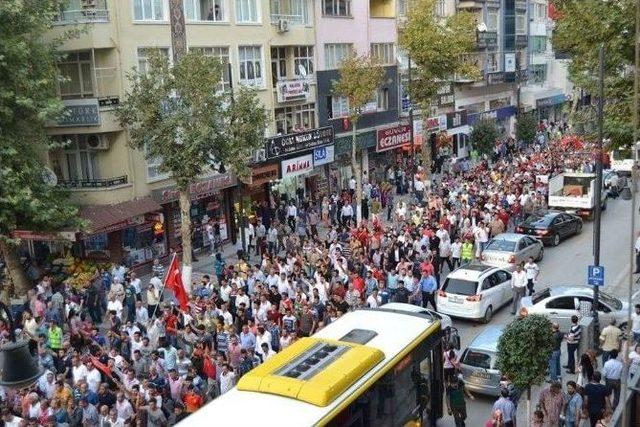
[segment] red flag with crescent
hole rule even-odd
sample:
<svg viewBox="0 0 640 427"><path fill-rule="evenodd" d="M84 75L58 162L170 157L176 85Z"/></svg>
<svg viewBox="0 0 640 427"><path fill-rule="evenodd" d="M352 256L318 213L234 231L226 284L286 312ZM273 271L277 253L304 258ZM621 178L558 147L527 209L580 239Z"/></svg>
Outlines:
<svg viewBox="0 0 640 427"><path fill-rule="evenodd" d="M179 304L181 310L186 311L188 307L188 299L186 291L183 284L180 268L176 255L174 254L168 270L165 282L165 287L173 292Z"/></svg>

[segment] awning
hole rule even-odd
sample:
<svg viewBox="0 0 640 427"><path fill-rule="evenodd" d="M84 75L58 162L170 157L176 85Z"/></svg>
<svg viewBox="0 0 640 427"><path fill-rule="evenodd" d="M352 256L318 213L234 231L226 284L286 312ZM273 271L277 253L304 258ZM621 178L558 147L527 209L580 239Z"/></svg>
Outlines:
<svg viewBox="0 0 640 427"><path fill-rule="evenodd" d="M111 205L89 205L80 208L79 216L84 219L90 222L88 229L84 234L91 234L106 233L114 231L138 224L142 222L138 217L147 213L157 211L162 209L159 203L148 197L143 198Z"/></svg>

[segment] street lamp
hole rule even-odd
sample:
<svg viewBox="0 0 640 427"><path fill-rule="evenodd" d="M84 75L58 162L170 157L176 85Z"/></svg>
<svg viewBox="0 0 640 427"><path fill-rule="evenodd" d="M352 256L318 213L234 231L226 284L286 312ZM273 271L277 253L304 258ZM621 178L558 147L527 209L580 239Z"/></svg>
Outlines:
<svg viewBox="0 0 640 427"><path fill-rule="evenodd" d="M19 389L28 387L35 383L44 371L37 359L33 357L29 349L28 341L21 339L16 339L13 318L8 308L4 303L0 302L0 307L5 313L9 324L10 342L0 345L0 385L10 388Z"/></svg>

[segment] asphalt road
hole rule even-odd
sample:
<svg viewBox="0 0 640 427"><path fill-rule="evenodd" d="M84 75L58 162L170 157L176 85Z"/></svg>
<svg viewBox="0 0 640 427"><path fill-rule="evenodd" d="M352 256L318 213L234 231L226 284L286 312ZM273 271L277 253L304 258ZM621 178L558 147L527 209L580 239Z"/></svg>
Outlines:
<svg viewBox="0 0 640 427"><path fill-rule="evenodd" d="M627 299L629 264L629 252L632 242L630 235L631 202L620 199L609 200L607 210L603 212L602 223L600 264L605 267L605 284L603 291L622 298ZM593 263L593 222L585 222L582 233L566 240L556 247L546 247L544 259L539 263L541 271L537 287L573 284L587 284L587 266ZM483 426L490 415L494 398L475 394L475 401L467 400L467 427ZM453 319L453 325L460 330L462 349L483 329L484 325L460 319ZM509 307L504 307L494 314L491 324L508 324L512 319ZM519 426L526 425L526 405L523 397L518 407L518 416ZM446 416L437 423L439 427L455 426L452 417ZM534 406L541 388L535 387L532 391L532 401ZM563 372L563 382L576 378ZM567 355L563 347L563 358ZM637 226L640 219L636 216ZM567 364L564 358L562 365Z"/></svg>

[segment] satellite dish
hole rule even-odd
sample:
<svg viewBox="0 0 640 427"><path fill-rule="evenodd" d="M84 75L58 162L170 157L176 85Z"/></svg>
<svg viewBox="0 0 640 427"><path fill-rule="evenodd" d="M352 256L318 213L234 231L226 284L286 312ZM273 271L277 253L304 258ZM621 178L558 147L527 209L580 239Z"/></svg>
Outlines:
<svg viewBox="0 0 640 427"><path fill-rule="evenodd" d="M57 176L53 170L46 166L45 166L42 173L42 176L44 183L52 187L54 187L58 184L58 180Z"/></svg>
<svg viewBox="0 0 640 427"><path fill-rule="evenodd" d="M477 25L477 30L482 33L487 32L487 28L488 29L485 23L483 22L482 22Z"/></svg>
<svg viewBox="0 0 640 427"><path fill-rule="evenodd" d="M298 68L299 74L303 77L307 77L307 71L305 67L301 64L298 64Z"/></svg>

